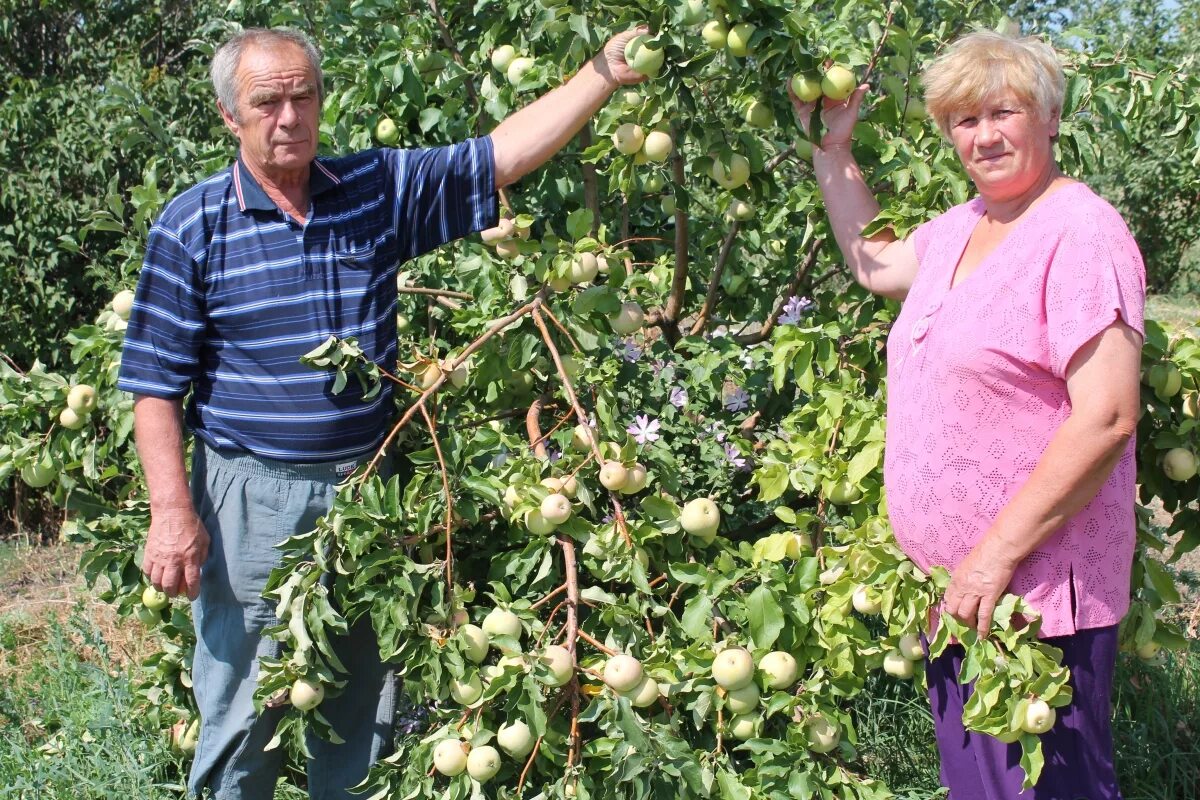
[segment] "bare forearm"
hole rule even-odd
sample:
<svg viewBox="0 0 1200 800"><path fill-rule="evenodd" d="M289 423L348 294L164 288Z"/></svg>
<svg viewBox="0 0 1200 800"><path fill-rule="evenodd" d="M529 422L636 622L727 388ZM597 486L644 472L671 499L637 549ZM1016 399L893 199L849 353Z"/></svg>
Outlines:
<svg viewBox="0 0 1200 800"><path fill-rule="evenodd" d="M496 156L496 182L498 188L513 182L539 167L563 147L604 104L618 85L598 61L603 56L596 56L566 83L506 118L491 134Z"/></svg>
<svg viewBox="0 0 1200 800"><path fill-rule="evenodd" d="M1025 484L1001 511L986 537L987 546L997 555L1019 563L1052 536L1074 515L1086 506L1097 494L1122 456L1134 428L1129 424L1114 420L1099 422L1071 417L1060 427Z"/></svg>
<svg viewBox="0 0 1200 800"><path fill-rule="evenodd" d="M164 509L193 508L184 461L182 414L182 401L140 396L135 402L135 438L138 454L146 474L152 509Z"/></svg>
<svg viewBox="0 0 1200 800"><path fill-rule="evenodd" d="M879 250L892 239L885 237L869 240L862 237L861 233L880 211L880 206L867 184L848 144L813 150L813 163L817 181L837 243L855 279L866 288L871 289L872 270L879 266L876 260Z"/></svg>

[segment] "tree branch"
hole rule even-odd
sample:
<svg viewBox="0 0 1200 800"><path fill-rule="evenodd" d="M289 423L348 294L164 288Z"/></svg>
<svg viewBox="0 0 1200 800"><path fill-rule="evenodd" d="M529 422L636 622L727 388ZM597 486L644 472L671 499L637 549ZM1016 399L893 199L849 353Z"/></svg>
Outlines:
<svg viewBox="0 0 1200 800"><path fill-rule="evenodd" d="M724 241L710 278L704 302L690 331L690 335L698 335L703 329L716 303L717 294L722 276L733 247L740 225L738 221L734 220Z"/></svg>
<svg viewBox="0 0 1200 800"><path fill-rule="evenodd" d="M824 240L818 237L813 240L799 269L761 329L753 333L735 337L736 342L743 345L756 344L767 340L776 325L788 300L798 292L801 285L808 277L816 263L818 253Z"/></svg>

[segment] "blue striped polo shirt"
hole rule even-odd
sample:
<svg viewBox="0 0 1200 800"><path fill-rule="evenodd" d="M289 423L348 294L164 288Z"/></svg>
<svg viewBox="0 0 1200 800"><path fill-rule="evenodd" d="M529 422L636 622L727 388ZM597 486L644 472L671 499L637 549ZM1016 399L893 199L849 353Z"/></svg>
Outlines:
<svg viewBox="0 0 1200 800"><path fill-rule="evenodd" d="M498 223L492 141L485 137L446 147L414 150L373 149L338 158L316 158L310 171L310 209L306 224L298 224L276 206L240 160L170 201L152 228L126 334L119 377L119 388L140 395L179 399L191 391L185 421L195 435L216 448L301 464L361 456L381 443L394 410L390 385L367 402L356 380L337 395L332 393L333 373L305 367L298 359L331 336L355 337L367 356L391 372L397 359L396 274L398 265L445 243Z"/></svg>

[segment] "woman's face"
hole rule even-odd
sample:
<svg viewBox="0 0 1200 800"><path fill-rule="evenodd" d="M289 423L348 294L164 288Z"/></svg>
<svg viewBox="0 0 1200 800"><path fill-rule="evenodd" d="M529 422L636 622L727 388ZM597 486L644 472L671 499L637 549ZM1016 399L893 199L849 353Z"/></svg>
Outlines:
<svg viewBox="0 0 1200 800"><path fill-rule="evenodd" d="M1009 92L987 99L980 107L952 114L949 120L950 138L961 161L983 197L989 200L1003 201L1018 198L1046 178L1047 173L1053 166L1053 147L1051 138L1058 132L1058 114L1052 114L1050 120L1041 120L1039 109L1026 105Z"/></svg>

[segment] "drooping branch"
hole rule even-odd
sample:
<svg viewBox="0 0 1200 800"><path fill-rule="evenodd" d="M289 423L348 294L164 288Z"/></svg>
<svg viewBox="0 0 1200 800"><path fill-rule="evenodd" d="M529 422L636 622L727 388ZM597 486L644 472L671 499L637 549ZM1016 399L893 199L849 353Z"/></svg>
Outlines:
<svg viewBox="0 0 1200 800"><path fill-rule="evenodd" d="M776 325L789 299L797 294L800 287L809 276L817 261L817 257L824 240L818 236L811 243L803 261L789 285L777 302L771 314L758 331L735 337L736 342L743 345L756 344L767 340Z"/></svg>
<svg viewBox="0 0 1200 800"><path fill-rule="evenodd" d="M724 241L711 275L703 304L690 331L690 335L696 335L702 332L715 305L720 283L740 227L740 222L734 219Z"/></svg>

